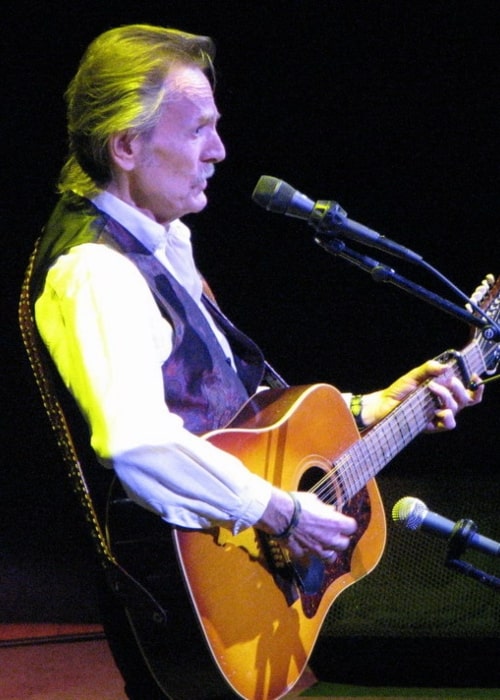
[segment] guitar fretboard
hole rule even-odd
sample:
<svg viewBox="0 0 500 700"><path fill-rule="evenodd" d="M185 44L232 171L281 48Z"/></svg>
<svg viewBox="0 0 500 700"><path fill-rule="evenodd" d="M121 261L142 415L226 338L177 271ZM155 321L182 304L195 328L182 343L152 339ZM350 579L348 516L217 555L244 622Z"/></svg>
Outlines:
<svg viewBox="0 0 500 700"><path fill-rule="evenodd" d="M398 406L363 437L356 441L352 446L336 459L332 469L313 489L322 500L331 504L349 500L363 488L369 480L373 478L401 451L418 435L424 431L433 418L439 402L428 387L429 381L415 390ZM472 374L482 374L485 370L484 358L477 342L472 342L460 353L449 353L442 358L449 362L451 373L468 383Z"/></svg>

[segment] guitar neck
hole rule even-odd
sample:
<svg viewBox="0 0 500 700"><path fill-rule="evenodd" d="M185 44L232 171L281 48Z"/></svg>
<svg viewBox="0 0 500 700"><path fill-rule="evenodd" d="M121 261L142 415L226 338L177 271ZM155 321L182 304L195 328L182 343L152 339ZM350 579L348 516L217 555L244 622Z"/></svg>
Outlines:
<svg viewBox="0 0 500 700"><path fill-rule="evenodd" d="M438 401L428 387L428 381L416 389L387 416L356 442L335 461L334 470L327 476L335 483L333 492L337 498L340 491L342 499L348 500L361 490L369 480L373 478L433 420ZM447 362L450 366L450 371L467 383L473 374L482 374L485 370L483 355L476 343L472 343L460 353L449 352L438 358Z"/></svg>

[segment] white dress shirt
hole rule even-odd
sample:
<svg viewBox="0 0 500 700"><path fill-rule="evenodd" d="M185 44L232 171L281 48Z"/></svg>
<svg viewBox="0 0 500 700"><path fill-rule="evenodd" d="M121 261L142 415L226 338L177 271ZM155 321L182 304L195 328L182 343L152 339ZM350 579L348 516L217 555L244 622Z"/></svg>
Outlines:
<svg viewBox="0 0 500 700"><path fill-rule="evenodd" d="M100 462L113 468L131 498L173 524L193 528L223 524L237 532L259 520L270 499L272 485L251 472L235 457L186 430L180 417L170 412L165 404L162 366L172 350L172 327L161 314L144 278L131 261L119 252L101 244L89 243L77 246L58 258L48 272L43 291L35 306L36 323L66 385L72 393L89 425L92 446ZM193 258L189 229L181 221L175 221L166 229L109 193L102 192L92 200L97 207L124 225L176 278L193 297L207 317L228 358L232 359L230 347L200 302L202 286Z"/></svg>

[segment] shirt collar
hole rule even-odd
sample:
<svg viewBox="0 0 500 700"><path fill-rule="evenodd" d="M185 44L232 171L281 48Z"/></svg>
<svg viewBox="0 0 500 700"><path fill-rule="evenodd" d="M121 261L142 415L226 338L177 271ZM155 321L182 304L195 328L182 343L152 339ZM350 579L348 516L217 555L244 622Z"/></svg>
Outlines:
<svg viewBox="0 0 500 700"><path fill-rule="evenodd" d="M122 225L156 257L169 271L194 299L199 303L202 293L202 283L193 258L190 229L178 219L170 223L167 228L151 219L127 203L106 191L102 191L92 199L93 204L100 210L112 217Z"/></svg>
<svg viewBox="0 0 500 700"><path fill-rule="evenodd" d="M167 228L163 226L112 194L106 191L102 191L91 199L96 207L116 220L121 224L152 253L165 248L168 241L177 237L186 243L190 238L189 228L179 220L171 222Z"/></svg>

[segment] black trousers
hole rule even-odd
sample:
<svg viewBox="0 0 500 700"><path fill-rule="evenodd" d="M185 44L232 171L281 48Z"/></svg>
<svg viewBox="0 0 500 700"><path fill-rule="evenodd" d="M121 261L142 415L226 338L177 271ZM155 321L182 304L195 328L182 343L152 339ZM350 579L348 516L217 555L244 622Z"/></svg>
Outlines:
<svg viewBox="0 0 500 700"><path fill-rule="evenodd" d="M100 617L109 647L116 665L124 681L124 688L126 696L131 700L171 700L171 696L164 693L157 684L149 667L141 652L124 606L112 591L103 575L98 575L97 586L97 594Z"/></svg>

